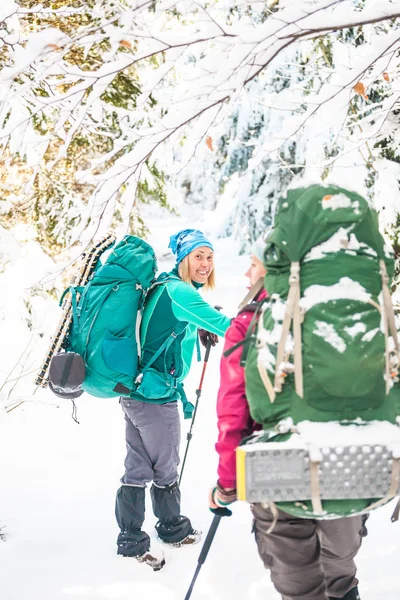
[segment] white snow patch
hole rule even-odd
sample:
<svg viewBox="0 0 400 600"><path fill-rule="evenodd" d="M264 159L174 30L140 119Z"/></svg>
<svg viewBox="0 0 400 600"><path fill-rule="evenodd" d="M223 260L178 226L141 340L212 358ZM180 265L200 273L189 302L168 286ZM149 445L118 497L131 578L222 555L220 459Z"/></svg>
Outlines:
<svg viewBox="0 0 400 600"><path fill-rule="evenodd" d="M350 424L344 426L337 422L323 423L313 423L309 421L303 421L297 424L297 428L300 434L308 443L312 443L319 447L337 447L339 444L344 447L349 446L364 445L369 446L374 444L397 448L400 441L400 428L386 421L373 421L368 423Z"/></svg>
<svg viewBox="0 0 400 600"><path fill-rule="evenodd" d="M337 283L330 286L326 286L315 284L305 289L304 294L299 303L301 308L302 308L306 311L318 304L343 299L356 300L362 302L368 302L371 300L371 296L361 284L347 277L343 277Z"/></svg>
<svg viewBox="0 0 400 600"><path fill-rule="evenodd" d="M371 341L380 330L379 328L375 328L365 333L361 339L362 342L367 342Z"/></svg>
<svg viewBox="0 0 400 600"><path fill-rule="evenodd" d="M259 356L263 366L267 371L273 372L276 361L275 357L271 352L268 346L269 345L266 345L258 350Z"/></svg>
<svg viewBox="0 0 400 600"><path fill-rule="evenodd" d="M310 459L313 462L318 462L316 463L322 462L323 458L320 448L312 444L310 444L308 449L309 453Z"/></svg>
<svg viewBox="0 0 400 600"><path fill-rule="evenodd" d="M313 247L304 257L303 262L307 262L324 258L327 254L336 253L342 250L350 254L354 254L357 252L362 252L367 255L377 257L377 252L366 244L358 240L354 233L350 233L354 226L353 224L352 226L345 228L341 227L327 240Z"/></svg>
<svg viewBox="0 0 400 600"><path fill-rule="evenodd" d="M366 327L365 323L359 322L350 327L345 327L344 330L349 336L353 338L357 336L358 334L365 333L366 329Z"/></svg>
<svg viewBox="0 0 400 600"><path fill-rule="evenodd" d="M293 434L288 440L281 442L260 442L257 447L261 450L278 450L286 448L319 448L323 450L332 447L339 454L341 448L356 446L382 445L397 455L400 444L400 427L387 421L376 421L366 422L359 419L345 424L335 421L325 423L319 422L301 421L295 426L299 434ZM254 447L243 445L240 450L254 452Z"/></svg>
<svg viewBox="0 0 400 600"><path fill-rule="evenodd" d="M328 195L323 197L321 201L322 209L328 209L335 210L341 208L349 208L352 206L352 202L350 198L342 193L334 195Z"/></svg>
<svg viewBox="0 0 400 600"><path fill-rule="evenodd" d="M353 225L347 229L342 227L336 232L326 241L313 247L304 257L303 262L306 262L323 258L327 255L326 254L339 252L341 250L348 247L349 233L353 227Z"/></svg>
<svg viewBox="0 0 400 600"><path fill-rule="evenodd" d="M342 353L346 350L346 344L344 340L339 335L334 328L332 324L321 321L316 321L316 329L312 332L316 335L322 338L339 352Z"/></svg>
<svg viewBox="0 0 400 600"><path fill-rule="evenodd" d="M281 300L279 294L273 294L271 297L271 314L274 321L283 321L285 315L286 307L286 303Z"/></svg>

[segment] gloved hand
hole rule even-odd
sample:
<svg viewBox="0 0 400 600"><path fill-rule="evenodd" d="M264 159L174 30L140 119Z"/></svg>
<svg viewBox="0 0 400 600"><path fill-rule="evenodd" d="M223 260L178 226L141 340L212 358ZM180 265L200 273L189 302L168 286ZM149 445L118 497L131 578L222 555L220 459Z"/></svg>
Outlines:
<svg viewBox="0 0 400 600"><path fill-rule="evenodd" d="M215 334L203 329L199 328L198 331L199 336L201 343L204 347L207 347L208 341L210 338L211 342L211 346L215 346L217 344L219 340L218 335Z"/></svg>
<svg viewBox="0 0 400 600"><path fill-rule="evenodd" d="M233 513L226 507L237 500L237 494L235 488L223 488L217 481L217 484L211 488L209 496L209 507L211 511L216 514L220 514L222 516L229 516Z"/></svg>

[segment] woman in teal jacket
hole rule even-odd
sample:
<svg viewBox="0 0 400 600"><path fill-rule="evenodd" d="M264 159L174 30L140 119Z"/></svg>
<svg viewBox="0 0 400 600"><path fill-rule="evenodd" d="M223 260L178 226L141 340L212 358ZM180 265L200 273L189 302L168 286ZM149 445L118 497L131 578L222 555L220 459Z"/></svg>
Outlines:
<svg viewBox="0 0 400 600"><path fill-rule="evenodd" d="M208 304L199 294L199 288L213 288L215 279L213 246L201 231L189 229L180 232L170 238L170 246L177 259L174 269L169 273L162 273L147 298L141 326L141 374L137 381L138 387L130 397L121 397L121 405L125 414L127 455L125 461L125 471L116 500L116 516L120 531L117 542L119 555L134 557L157 570L163 566L165 560L150 548L150 537L142 529L145 511L145 488L147 483L153 482L150 491L154 515L158 518L156 529L160 540L176 546L195 543L200 540L200 533L194 530L189 519L180 514L180 492L177 481L178 474L180 435L180 424L177 401L182 400L185 418L191 416L193 407L186 399L182 384L189 371L198 334L198 328L223 336L230 323L229 319Z"/></svg>

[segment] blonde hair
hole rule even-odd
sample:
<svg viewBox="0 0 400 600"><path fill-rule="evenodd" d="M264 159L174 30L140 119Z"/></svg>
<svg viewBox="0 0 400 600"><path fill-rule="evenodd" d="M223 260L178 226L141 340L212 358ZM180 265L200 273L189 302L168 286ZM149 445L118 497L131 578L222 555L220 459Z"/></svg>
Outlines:
<svg viewBox="0 0 400 600"><path fill-rule="evenodd" d="M178 269L178 273L181 279L185 282L192 285L192 281L190 275L189 254L179 263ZM215 281L215 267L214 267L208 278L206 282L202 287L206 290L210 290L214 289L216 284Z"/></svg>

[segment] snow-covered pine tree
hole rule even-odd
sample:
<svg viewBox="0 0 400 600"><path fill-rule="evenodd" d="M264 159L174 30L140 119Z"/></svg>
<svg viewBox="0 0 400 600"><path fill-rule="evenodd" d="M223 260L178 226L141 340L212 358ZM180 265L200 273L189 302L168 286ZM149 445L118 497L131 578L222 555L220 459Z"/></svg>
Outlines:
<svg viewBox="0 0 400 600"><path fill-rule="evenodd" d="M88 100L85 91L73 93L74 78L62 75L68 69L86 72L99 70L112 53L126 54L132 50L131 42L124 40L124 26L120 23L121 11L108 2L80 2L73 0L66 6L63 0L46 0L39 5L33 0L27 0L22 10L13 2L7 2L2 17L3 33L0 54L0 70L5 74L23 59L30 46L33 55L57 50L57 44L65 43L78 33L78 40L91 31L102 30L102 23L115 22L114 36L102 36L88 44L70 44L63 54L63 68L47 80L39 80L36 86L31 85L40 70L33 60L28 60L23 72L4 93L13 94L17 100L2 117L7 125L16 113L26 115L26 120L10 132L9 142L2 157L3 168L0 175L0 223L9 228L20 222L35 226L38 241L47 252L53 255L78 240L90 219L90 200L103 173L130 148L125 144L127 132L135 125L129 120L141 90L137 69L133 67L119 71ZM109 224L144 236L147 230L138 210L138 203L153 200L167 206L166 196L163 187L164 175L150 158L143 165L142 177L138 182L134 201L129 199L129 212L121 200L126 186L122 183L112 200L114 209ZM68 96L69 92L71 96L61 112L55 100L58 94ZM154 106L156 101L150 98L150 104ZM28 88L26 94L22 92L24 86Z"/></svg>

